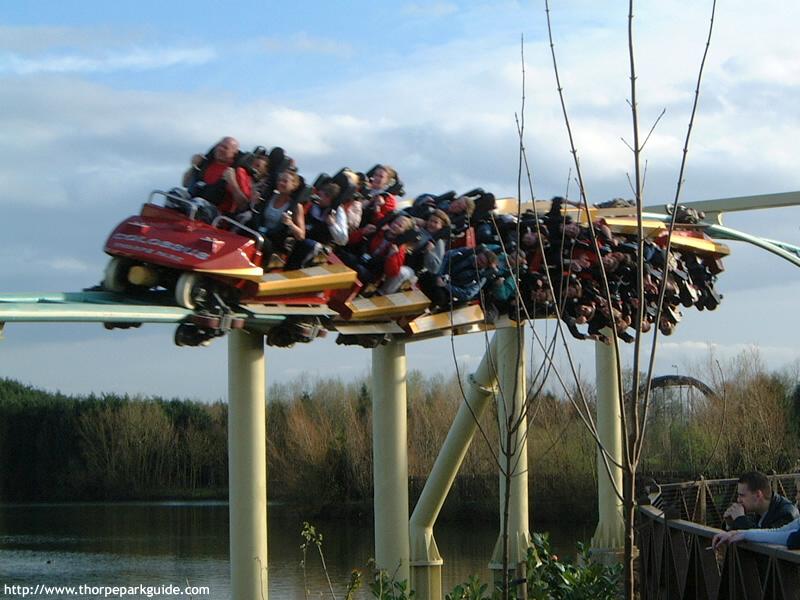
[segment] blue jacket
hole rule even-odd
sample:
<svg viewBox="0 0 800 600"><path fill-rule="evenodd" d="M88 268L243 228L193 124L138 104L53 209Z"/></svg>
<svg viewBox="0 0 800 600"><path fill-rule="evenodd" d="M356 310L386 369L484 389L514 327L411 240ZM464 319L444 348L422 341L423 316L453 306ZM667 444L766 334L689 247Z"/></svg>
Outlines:
<svg viewBox="0 0 800 600"><path fill-rule="evenodd" d="M439 276L445 278L447 282L446 288L452 295L454 303L468 301L476 297L489 278L491 269L476 270L475 261L475 248L459 248L446 252L439 270Z"/></svg>

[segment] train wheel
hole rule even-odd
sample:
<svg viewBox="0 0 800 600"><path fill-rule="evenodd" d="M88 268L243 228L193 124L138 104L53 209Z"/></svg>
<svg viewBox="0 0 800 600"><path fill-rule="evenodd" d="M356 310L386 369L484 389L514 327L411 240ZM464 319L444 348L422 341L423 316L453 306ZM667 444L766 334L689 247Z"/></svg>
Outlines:
<svg viewBox="0 0 800 600"><path fill-rule="evenodd" d="M214 330L219 329L221 322L220 317L214 315L204 314L196 314L191 317L191 322L200 328Z"/></svg>
<svg viewBox="0 0 800 600"><path fill-rule="evenodd" d="M182 307L192 310L204 299L207 294L207 290L203 287L203 279L195 273L186 272L181 274L178 279L175 286L175 299L177 304Z"/></svg>
<svg viewBox="0 0 800 600"><path fill-rule="evenodd" d="M197 326L189 323L181 323L176 329L174 336L174 343L178 346L188 346L193 347L210 345L211 339L204 334Z"/></svg>
<svg viewBox="0 0 800 600"><path fill-rule="evenodd" d="M104 271L103 288L108 291L115 292L124 292L127 287L127 275L130 265L127 261L117 257L112 257L108 263Z"/></svg>

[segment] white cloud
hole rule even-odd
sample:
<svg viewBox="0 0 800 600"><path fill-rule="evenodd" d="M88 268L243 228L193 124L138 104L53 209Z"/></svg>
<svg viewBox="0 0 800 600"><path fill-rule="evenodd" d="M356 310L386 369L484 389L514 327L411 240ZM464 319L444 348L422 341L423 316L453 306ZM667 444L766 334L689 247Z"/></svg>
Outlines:
<svg viewBox="0 0 800 600"><path fill-rule="evenodd" d="M159 69L183 65L195 66L207 63L217 58L215 51L207 46L199 48L133 48L123 52L111 53L101 56L94 56L70 54L51 55L36 57L27 57L12 53L0 55L0 74L29 75L44 73L103 73L126 70L137 71Z"/></svg>
<svg viewBox="0 0 800 600"><path fill-rule="evenodd" d="M87 264L86 262L76 258L67 256L60 256L55 258L48 264L51 268L63 271L69 271L83 273L90 272L93 270L91 265Z"/></svg>
<svg viewBox="0 0 800 600"><path fill-rule="evenodd" d="M447 2L439 1L440 2L418 3L414 2L403 5L403 12L408 15L413 17L432 18L437 18L452 15L458 11L457 5L451 2Z"/></svg>
<svg viewBox="0 0 800 600"><path fill-rule="evenodd" d="M753 351L757 349L762 355L781 358L790 361L800 357L800 349L792 346L758 345L744 343L720 344L709 341L688 340L681 342L662 342L659 347L672 356L681 356L690 353L694 355L700 354L705 355L709 353L731 357L744 353Z"/></svg>
<svg viewBox="0 0 800 600"><path fill-rule="evenodd" d="M139 42L143 39L143 35L130 28L100 27L76 27L47 25L25 26L18 26L0 25L0 49L20 54L41 52L55 48L70 48L93 49L104 47L125 45Z"/></svg>
<svg viewBox="0 0 800 600"><path fill-rule="evenodd" d="M224 132L246 132L251 143L284 144L307 165L331 171L343 162L387 160L400 168L411 192L465 185L503 185L502 195L512 193L515 187L514 112L519 110L519 52L514 39L495 47L481 46L481 39L472 38L409 51L401 63L388 63L377 86L372 75L325 84L324 94L311 86L302 98L303 109L262 100L246 101L218 95L121 93L62 80L48 102L53 118L48 124L25 122L27 136L35 124L49 147L58 131L66 138L65 125L107 147L143 138L168 139L169 150L185 140L205 147ZM628 93L623 47L608 29L566 29L557 45L565 50L562 71L567 82L567 100L591 198L600 200L609 195L629 195L625 172L631 171L631 156L619 137L631 138L625 100ZM792 137L800 132L798 121L760 113L733 95L725 97L725 111L699 114L687 174L687 193L706 194L710 186L697 175L712 168L718 171L717 184L734 187L736 180L722 176L726 163L737 163L736 173L761 174L774 180L794 178ZM681 44L688 35L671 30L652 32L655 39L641 50L650 58L642 61L642 129L646 129L665 104L669 110L647 146L651 195L671 196L686 124L693 82L687 75L699 60ZM546 46L535 38L527 43L528 77L528 145L541 196L561 192L571 165ZM303 47L325 47L324 40L302 33L270 41ZM41 110L42 102L28 98L20 91L9 104L30 103ZM92 162L101 174L111 167L105 159ZM125 160L142 166L148 153ZM49 197L64 200L64 194L55 192ZM776 128L787 134L775 139ZM664 47L670 47L669 60L664 56ZM713 81L706 92L714 95ZM4 131L14 131L14 121Z"/></svg>
<svg viewBox="0 0 800 600"><path fill-rule="evenodd" d="M8 241L3 244L3 251L0 255L0 273L5 280L13 282L32 274L38 277L40 289L46 289L55 278L64 278L85 282L81 287L90 285L100 278L105 257L101 254L93 253L86 257L79 255L82 248L77 244L73 247L57 250L58 242L66 241L57 238L55 243L41 236L29 241ZM22 291L29 291L34 288L29 288Z"/></svg>
<svg viewBox="0 0 800 600"><path fill-rule="evenodd" d="M341 58L348 58L354 55L354 49L350 43L330 38L312 36L305 32L298 32L289 36L269 37L261 39L261 47L270 52L279 52L283 54L304 53L329 55Z"/></svg>

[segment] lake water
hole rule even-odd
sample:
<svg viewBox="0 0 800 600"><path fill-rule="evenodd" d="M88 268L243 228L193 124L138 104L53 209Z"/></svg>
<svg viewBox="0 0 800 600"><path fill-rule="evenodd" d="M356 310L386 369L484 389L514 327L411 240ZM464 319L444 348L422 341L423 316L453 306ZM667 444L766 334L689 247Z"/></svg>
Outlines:
<svg viewBox="0 0 800 600"><path fill-rule="evenodd" d="M0 505L0 598L21 597L14 586L58 585L111 586L149 586L157 591L159 586L206 587L210 591L193 595L196 599L230 599L228 505L222 502L165 502L157 503L128 503ZM474 573L486 581L491 577L487 564L498 535L497 522L443 522L435 528L436 540L445 562L443 572L445 592ZM288 507L269 505L269 593L271 599L304 599L300 549L302 518ZM366 575L366 562L373 554L372 518L335 520L315 519L313 523L324 536L323 549L331 578L340 599L352 568L359 568ZM550 531L553 544L559 554L574 556L576 540L589 540L593 527L561 525L533 528ZM306 563L310 598L330 597L318 556L310 555ZM27 598L42 599L89 597L39 593ZM369 598L364 587L358 598Z"/></svg>

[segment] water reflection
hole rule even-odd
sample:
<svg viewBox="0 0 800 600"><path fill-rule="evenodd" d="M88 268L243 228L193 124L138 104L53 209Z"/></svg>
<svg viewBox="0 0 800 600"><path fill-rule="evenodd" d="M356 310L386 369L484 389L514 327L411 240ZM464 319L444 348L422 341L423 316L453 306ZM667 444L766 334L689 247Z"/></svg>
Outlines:
<svg viewBox="0 0 800 600"><path fill-rule="evenodd" d="M228 530L228 505L222 502L170 502L151 503L0 505L0 585L177 585L210 586L211 594L200 598L226 599L230 597ZM435 530L438 546L445 560L443 577L446 590L473 574L489 579L487 563L497 538L497 522L443 522ZM269 589L271 598L304 598L300 548L302 520L289 506L274 505L269 507ZM343 520L315 519L314 524L324 537L323 548L330 575L340 596L352 568L364 569L373 552L373 531L370 517ZM562 529L552 532L557 552L571 554L576 540L591 536L589 528ZM315 598L328 587L316 555L308 557L308 586ZM364 591L359 597L368 598Z"/></svg>

